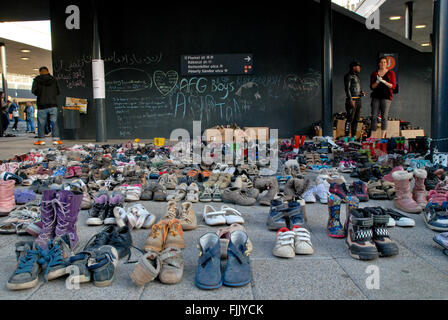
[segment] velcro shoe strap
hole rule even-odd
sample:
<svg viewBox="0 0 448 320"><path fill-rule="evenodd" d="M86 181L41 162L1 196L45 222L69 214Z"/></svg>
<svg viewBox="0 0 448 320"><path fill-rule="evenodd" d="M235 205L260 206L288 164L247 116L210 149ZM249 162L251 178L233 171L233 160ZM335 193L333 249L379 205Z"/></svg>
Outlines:
<svg viewBox="0 0 448 320"><path fill-rule="evenodd" d="M387 224L389 221L390 216L388 215L374 215L373 217L373 221L375 225L383 224Z"/></svg>
<svg viewBox="0 0 448 320"><path fill-rule="evenodd" d="M350 218L353 224L363 227L372 227L373 225L373 218L359 218L352 216Z"/></svg>
<svg viewBox="0 0 448 320"><path fill-rule="evenodd" d="M235 257L237 257L236 258L241 265L243 263L245 258L243 254L241 252L237 251L232 248L228 248L228 256L231 255Z"/></svg>
<svg viewBox="0 0 448 320"><path fill-rule="evenodd" d="M198 264L202 265L205 264L214 257L216 256L213 252L212 250L207 250L200 258Z"/></svg>

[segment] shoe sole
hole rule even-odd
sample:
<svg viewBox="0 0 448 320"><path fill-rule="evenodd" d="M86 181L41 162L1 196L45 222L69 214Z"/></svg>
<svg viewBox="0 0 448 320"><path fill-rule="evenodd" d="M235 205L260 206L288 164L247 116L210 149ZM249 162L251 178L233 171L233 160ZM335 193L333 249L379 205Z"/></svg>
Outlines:
<svg viewBox="0 0 448 320"><path fill-rule="evenodd" d="M30 289L34 287L38 284L39 279L37 278L29 282L17 284L7 282L7 289L12 290L23 290Z"/></svg>
<svg viewBox="0 0 448 320"><path fill-rule="evenodd" d="M115 274L110 280L100 281L94 281L94 285L98 287L105 287L109 286L113 283L115 276Z"/></svg>
<svg viewBox="0 0 448 320"><path fill-rule="evenodd" d="M49 271L48 276L48 280L50 281L61 277L67 274L67 268L62 268L50 273Z"/></svg>
<svg viewBox="0 0 448 320"><path fill-rule="evenodd" d="M85 223L89 226L100 226L104 224L104 221L88 221Z"/></svg>
<svg viewBox="0 0 448 320"><path fill-rule="evenodd" d="M109 218L104 220L104 225L116 225L116 219L114 218Z"/></svg>
<svg viewBox="0 0 448 320"><path fill-rule="evenodd" d="M203 285L195 281L195 285L199 288L205 290L209 290L218 289L218 288L222 287L223 283L222 279L219 284L214 286L211 286Z"/></svg>
<svg viewBox="0 0 448 320"><path fill-rule="evenodd" d="M248 280L240 283L231 283L223 281L223 285L231 287L239 287L244 286L250 283L251 281L251 279Z"/></svg>
<svg viewBox="0 0 448 320"><path fill-rule="evenodd" d="M74 284L87 283L91 281L91 277L90 276L80 275L78 276L72 276L70 279L71 284Z"/></svg>
<svg viewBox="0 0 448 320"><path fill-rule="evenodd" d="M344 238L347 236L345 235L333 235L327 232L327 235L332 238L336 238L341 239L339 238Z"/></svg>
<svg viewBox="0 0 448 320"><path fill-rule="evenodd" d="M350 256L355 259L364 261L377 259L379 257L379 253L370 253L364 254L366 253L361 253L355 254L357 253L352 253L348 244L346 242L346 246L349 251Z"/></svg>
<svg viewBox="0 0 448 320"><path fill-rule="evenodd" d="M404 208L403 208L400 206L394 203L395 207L400 210L407 213L415 214L419 214L423 211L420 209L420 211L414 210L416 211L408 211Z"/></svg>

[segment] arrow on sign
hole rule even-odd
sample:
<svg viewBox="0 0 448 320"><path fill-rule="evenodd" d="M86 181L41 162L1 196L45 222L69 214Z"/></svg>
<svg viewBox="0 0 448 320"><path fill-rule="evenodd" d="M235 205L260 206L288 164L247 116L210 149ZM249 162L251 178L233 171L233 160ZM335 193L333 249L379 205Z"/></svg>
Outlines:
<svg viewBox="0 0 448 320"><path fill-rule="evenodd" d="M251 61L251 57L249 56L243 59L246 61L249 62Z"/></svg>

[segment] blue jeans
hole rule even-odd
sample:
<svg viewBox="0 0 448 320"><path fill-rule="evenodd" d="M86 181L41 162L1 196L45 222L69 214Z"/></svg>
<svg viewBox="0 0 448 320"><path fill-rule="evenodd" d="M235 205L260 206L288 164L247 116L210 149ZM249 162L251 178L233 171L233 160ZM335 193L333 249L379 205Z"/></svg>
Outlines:
<svg viewBox="0 0 448 320"><path fill-rule="evenodd" d="M39 139L41 139L45 137L45 127L47 123L47 118L50 117L50 121L52 122L53 129L52 127L52 137L55 138L59 138L59 130L57 120L58 112L58 108L54 107L55 108L51 108L40 110L38 110L38 135Z"/></svg>
<svg viewBox="0 0 448 320"><path fill-rule="evenodd" d="M30 119L26 121L27 127L26 131L29 132L33 132L35 131L34 124L34 120L35 119L31 118Z"/></svg>

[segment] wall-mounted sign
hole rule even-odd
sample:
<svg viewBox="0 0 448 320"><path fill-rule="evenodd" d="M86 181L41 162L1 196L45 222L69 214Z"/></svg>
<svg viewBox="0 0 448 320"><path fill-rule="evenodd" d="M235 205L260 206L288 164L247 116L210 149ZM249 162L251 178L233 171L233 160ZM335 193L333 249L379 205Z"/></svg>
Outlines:
<svg viewBox="0 0 448 320"><path fill-rule="evenodd" d="M83 99L77 98L66 97L66 102L64 107L63 108L63 109L72 110L77 110L82 114L87 114L87 106L88 102L87 99Z"/></svg>
<svg viewBox="0 0 448 320"><path fill-rule="evenodd" d="M222 75L249 75L253 74L253 54L205 54L201 55L181 55L181 76L191 76Z"/></svg>

